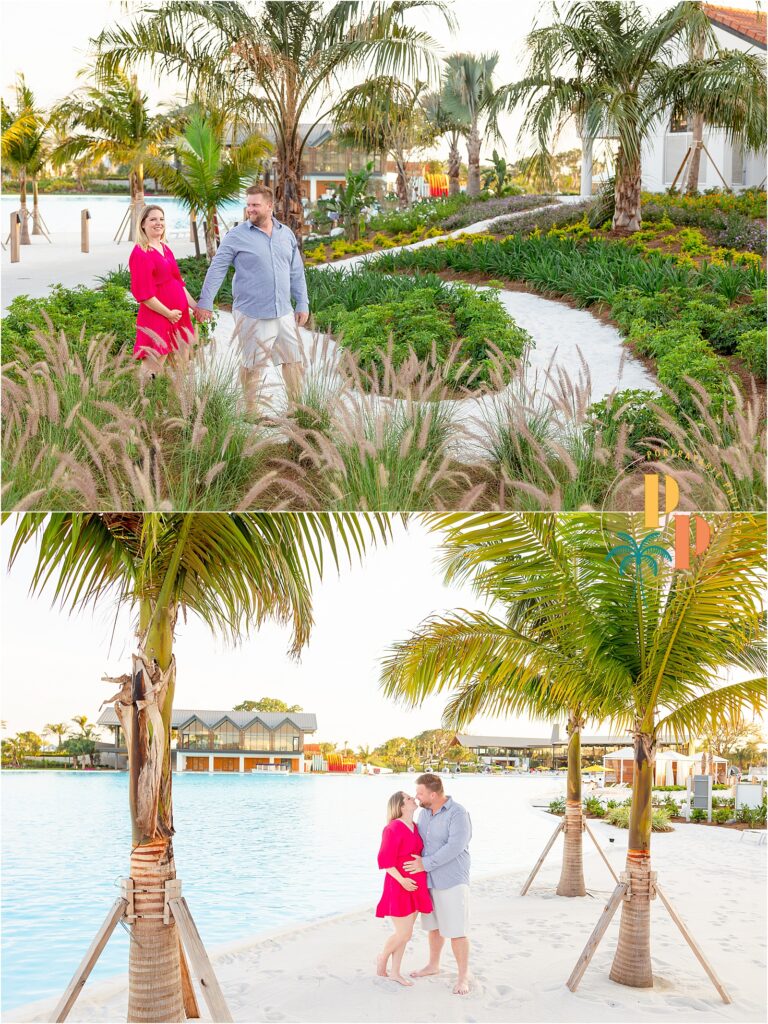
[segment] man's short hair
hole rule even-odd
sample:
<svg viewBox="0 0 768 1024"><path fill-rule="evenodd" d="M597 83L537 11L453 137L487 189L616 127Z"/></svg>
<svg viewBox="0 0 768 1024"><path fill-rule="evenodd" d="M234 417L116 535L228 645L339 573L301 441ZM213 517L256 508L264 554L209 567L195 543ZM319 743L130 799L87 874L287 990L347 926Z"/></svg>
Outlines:
<svg viewBox="0 0 768 1024"><path fill-rule="evenodd" d="M246 195L263 195L269 203L274 204L274 195L272 189L265 185L261 184L254 184L246 189Z"/></svg>
<svg viewBox="0 0 768 1024"><path fill-rule="evenodd" d="M440 777L431 773L427 773L419 776L416 780L416 784L425 786L430 791L434 793L443 793L443 784Z"/></svg>

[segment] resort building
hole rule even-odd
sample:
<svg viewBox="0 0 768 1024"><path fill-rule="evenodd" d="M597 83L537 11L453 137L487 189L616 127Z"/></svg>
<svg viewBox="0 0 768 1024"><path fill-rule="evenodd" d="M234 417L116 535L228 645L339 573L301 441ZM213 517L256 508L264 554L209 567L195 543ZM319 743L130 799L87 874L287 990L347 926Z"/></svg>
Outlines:
<svg viewBox="0 0 768 1024"><path fill-rule="evenodd" d="M656 752L655 759L653 785L658 786L685 786L687 778L697 774L706 774L705 754L700 753L689 755L679 751L664 750ZM605 774L604 785L631 785L634 777L634 749L630 746L604 755L603 760ZM722 757L713 756L712 774L714 782L720 784L726 783L728 776L728 760Z"/></svg>
<svg viewBox="0 0 768 1024"><path fill-rule="evenodd" d="M729 143L721 129L709 129L705 124L699 178L699 191L714 188L731 188L735 190L751 187L764 187L766 176L766 153L746 151L742 145ZM670 187L679 171L692 140L691 126L686 119L660 121L644 143L642 154L642 188L660 193ZM766 50L766 13L753 10L740 9L704 3L703 8L711 23L718 43L722 48L763 54ZM676 182L678 189L685 180L685 169Z"/></svg>
<svg viewBox="0 0 768 1024"><path fill-rule="evenodd" d="M483 764L520 768L527 770L537 768L561 769L567 767L567 736L561 734L561 726L555 725L549 738L535 737L476 736L457 733L449 746L461 746L474 752ZM600 763L604 756L625 747L633 741L630 736L611 737L582 735L581 742L582 764ZM678 745L670 743L673 747Z"/></svg>
<svg viewBox="0 0 768 1024"><path fill-rule="evenodd" d="M173 709L172 728L176 741L172 745L172 763L175 771L217 771L238 773L256 771L277 771L299 773L305 770L304 737L315 732L317 728L316 715L306 713L262 713L220 710ZM98 725L111 729L114 737L113 745L100 744L101 763L109 763L113 756L115 768L127 767L127 753L123 732L114 710L111 706L99 716Z"/></svg>

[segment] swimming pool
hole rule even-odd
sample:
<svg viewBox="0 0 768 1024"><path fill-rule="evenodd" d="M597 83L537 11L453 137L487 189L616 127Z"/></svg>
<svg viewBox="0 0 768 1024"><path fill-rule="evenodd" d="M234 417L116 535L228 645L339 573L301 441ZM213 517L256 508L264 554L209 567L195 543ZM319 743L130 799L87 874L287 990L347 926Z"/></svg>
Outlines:
<svg viewBox="0 0 768 1024"><path fill-rule="evenodd" d="M210 948L279 927L376 903L382 883L375 862L388 796L400 787L413 791L415 776L285 776L182 773L174 777L175 852L178 875L204 941ZM2 772L2 1005L4 1010L62 991L119 892L118 879L128 873L130 827L127 806L127 773L45 772ZM563 778L477 777L466 775L446 781L446 789L471 811L474 833L471 849L474 877L525 867L538 854L552 823L531 807L531 799L543 802L564 791ZM127 971L128 935L117 928L91 977L102 978Z"/></svg>
<svg viewBox="0 0 768 1024"><path fill-rule="evenodd" d="M105 240L115 235L129 206L129 199L127 195L68 194L64 195L40 195L40 211L46 226L53 237L58 233L80 234L81 210L88 209L90 216L90 233L92 238ZM188 238L189 224L189 214L176 199L161 196L157 197L148 196L146 202L164 207L168 237L181 235ZM0 214L4 233L6 233L10 214L19 208L18 194L6 193L0 196ZM220 211L227 223L242 219L244 199L221 205ZM32 210L31 196L28 196L28 210Z"/></svg>

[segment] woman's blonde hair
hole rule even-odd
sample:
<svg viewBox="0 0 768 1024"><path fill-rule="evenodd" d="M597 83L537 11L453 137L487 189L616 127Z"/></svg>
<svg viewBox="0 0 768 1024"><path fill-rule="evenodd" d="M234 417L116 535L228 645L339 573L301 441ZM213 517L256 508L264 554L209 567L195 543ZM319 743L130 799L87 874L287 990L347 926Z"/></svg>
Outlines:
<svg viewBox="0 0 768 1024"><path fill-rule="evenodd" d="M158 210L162 213L165 220L163 207L156 205L147 205L142 211L136 227L137 244L146 252L150 247L150 241L146 233L144 226L146 220L151 212ZM162 242L166 241L165 226L161 240Z"/></svg>
<svg viewBox="0 0 768 1024"><path fill-rule="evenodd" d="M402 791L398 791L392 795L389 799L387 807L387 824L392 821L401 817L406 794Z"/></svg>

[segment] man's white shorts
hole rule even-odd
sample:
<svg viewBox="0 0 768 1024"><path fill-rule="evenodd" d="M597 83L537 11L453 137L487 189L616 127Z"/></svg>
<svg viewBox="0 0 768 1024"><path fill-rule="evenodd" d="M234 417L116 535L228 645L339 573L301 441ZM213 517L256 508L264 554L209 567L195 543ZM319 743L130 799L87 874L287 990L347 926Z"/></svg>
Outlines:
<svg viewBox="0 0 768 1024"><path fill-rule="evenodd" d="M241 354L241 363L244 368L251 369L263 366L271 361L275 365L298 363L302 362L302 344L293 313L271 319L257 319L249 317L238 310L234 310L235 331L233 335Z"/></svg>
<svg viewBox="0 0 768 1024"><path fill-rule="evenodd" d="M433 905L433 912L421 915L422 928L429 931L437 929L443 938L456 938L468 936L469 925L470 888L468 884L461 884L447 889L440 890L434 889L429 890Z"/></svg>

